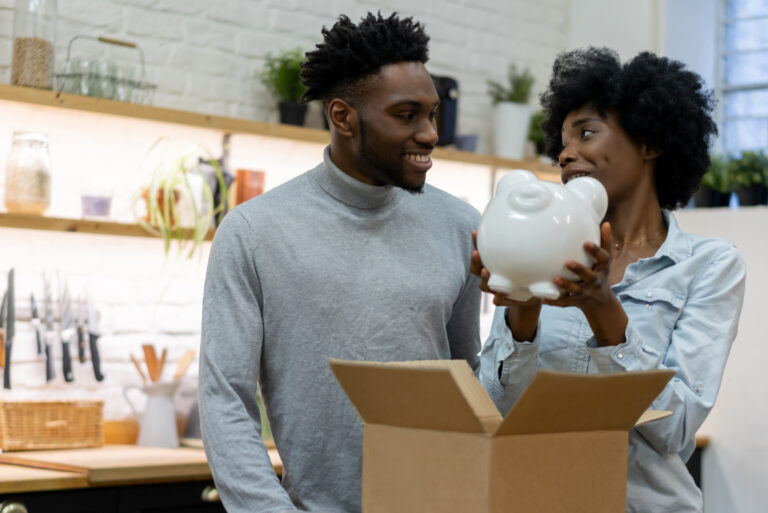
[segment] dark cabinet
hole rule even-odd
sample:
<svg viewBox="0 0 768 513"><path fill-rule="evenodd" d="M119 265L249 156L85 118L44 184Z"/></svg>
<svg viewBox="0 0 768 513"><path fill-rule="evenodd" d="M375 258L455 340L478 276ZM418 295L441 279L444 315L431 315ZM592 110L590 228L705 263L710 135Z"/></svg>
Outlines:
<svg viewBox="0 0 768 513"><path fill-rule="evenodd" d="M211 502L215 494L208 493L212 488L212 481L196 481L191 482L134 485L114 487L98 487L60 491L19 493L13 494L0 494L0 504L17 503L24 506L28 513L226 513L219 501Z"/></svg>
<svg viewBox="0 0 768 513"><path fill-rule="evenodd" d="M225 510L220 502L206 502L203 498L205 492L213 486L211 482L203 481L199 482L190 482L146 485L128 486L119 488L117 513L225 513Z"/></svg>
<svg viewBox="0 0 768 513"><path fill-rule="evenodd" d="M83 489L60 491L36 492L0 495L0 504L17 503L24 506L28 513L106 513L116 511L118 501L117 488L93 488L91 489Z"/></svg>

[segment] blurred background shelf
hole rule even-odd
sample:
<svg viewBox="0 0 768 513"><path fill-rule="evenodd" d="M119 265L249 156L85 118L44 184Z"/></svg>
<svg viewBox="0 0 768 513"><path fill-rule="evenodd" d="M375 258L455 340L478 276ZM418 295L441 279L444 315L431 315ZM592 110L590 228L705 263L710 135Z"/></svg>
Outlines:
<svg viewBox="0 0 768 513"><path fill-rule="evenodd" d="M93 97L62 93L46 90L0 84L0 100L10 101L118 116L219 130L223 133L248 134L266 136L305 142L326 143L330 141L329 132L324 130L213 115L116 101ZM559 179L559 171L552 165L536 160L512 160L494 156L445 148L436 148L433 154L434 158L457 162L487 166L502 169L525 169L537 173L550 175L550 179Z"/></svg>
<svg viewBox="0 0 768 513"><path fill-rule="evenodd" d="M143 229L140 225L127 223L86 219L62 218L32 215L0 213L0 227L53 231L110 235L155 238L155 236ZM210 230L205 240L213 240L214 230Z"/></svg>

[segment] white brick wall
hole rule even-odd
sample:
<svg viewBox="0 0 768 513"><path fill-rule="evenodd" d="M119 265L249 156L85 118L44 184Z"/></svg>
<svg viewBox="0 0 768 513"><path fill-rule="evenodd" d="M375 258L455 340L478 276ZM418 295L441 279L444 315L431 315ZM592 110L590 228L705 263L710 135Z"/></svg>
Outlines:
<svg viewBox="0 0 768 513"><path fill-rule="evenodd" d="M369 10L381 10L386 14L395 10L424 22L432 39L430 72L452 76L458 80L461 90L459 132L480 134L480 151L489 152L489 105L485 80L503 78L510 61L529 66L537 79L535 87L539 91L544 85L554 56L567 45L569 1L426 0L418 3L410 0L316 2L312 0L220 0L216 2L201 0L58 0L59 12L56 59L63 62L68 41L76 34L107 35L139 43L147 56L149 79L158 85L155 104L170 107L269 121L277 119L273 102L257 78L266 54L297 46L309 51L318 40L322 25L331 25L342 11L355 20ZM13 21L12 0L3 0L0 4L0 81L8 82L10 75L10 49ZM108 50L90 42L77 42L72 55L98 55ZM112 57L130 60L135 56L130 51L112 49Z"/></svg>
<svg viewBox="0 0 768 513"><path fill-rule="evenodd" d="M535 89L543 88L554 56L567 45L569 0L422 0L355 1L263 0L59 0L56 60L62 64L69 39L77 34L104 35L139 43L145 52L149 79L158 85L154 105L265 121L276 121L274 103L257 78L266 54L298 46L309 51L319 39L322 25L330 26L341 12L357 21L367 10L398 11L424 22L432 38L430 72L455 77L461 86L459 132L480 134L480 151L488 152L490 103L486 93L486 79L504 80L510 62L530 67L537 80ZM42 296L41 270L60 270L78 295L87 285L97 299L103 316L101 347L106 381L96 384L88 364L79 364L73 347L76 383L64 384L58 359L56 383L45 385L42 363L35 353L31 328L22 315L14 348L14 396L53 397L104 397L108 419L130 416L121 388L140 381L128 358L129 352L139 356L141 343L150 342L169 349L168 374L184 350L198 347L203 281L207 251L191 262L164 258L159 240L0 229L0 292L5 288L4 275L11 266L17 269L17 309L27 312L29 291ZM121 220L130 219L127 196L141 180L141 156L158 135L172 135L199 142L217 152L219 133L154 124L59 113L46 114L3 106L0 122L0 162L5 162L12 130L21 128L47 131L51 135L54 172L54 196L49 215L79 217L79 194L83 185L96 180L114 187L113 213ZM233 139L232 166L267 170L267 188L271 188L318 162L321 146L239 136ZM434 173L430 181L466 198L479 209L484 205L491 178L480 179L483 169L472 170L445 163L442 174ZM10 81L13 0L0 0L0 83ZM73 56L100 56L107 50L114 59L133 59L132 51L85 42L73 48ZM189 399L196 385L196 362L190 369L180 396ZM310 125L321 126L316 105Z"/></svg>

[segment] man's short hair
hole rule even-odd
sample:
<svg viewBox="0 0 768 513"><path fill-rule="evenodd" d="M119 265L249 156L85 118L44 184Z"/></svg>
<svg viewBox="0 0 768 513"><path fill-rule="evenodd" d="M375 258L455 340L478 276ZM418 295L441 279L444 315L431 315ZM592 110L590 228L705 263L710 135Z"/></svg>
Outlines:
<svg viewBox="0 0 768 513"><path fill-rule="evenodd" d="M318 99L327 104L332 99L337 97L354 104L362 81L378 72L384 66L401 62L417 62L426 63L428 59L428 44L429 38L425 33L421 24L410 17L401 19L394 13L385 19L380 13L375 15L369 12L356 26L346 15L341 15L331 29L322 28L323 42L316 45L316 50L306 53L306 60L302 65L301 74L302 80L307 88L301 99L302 103Z"/></svg>

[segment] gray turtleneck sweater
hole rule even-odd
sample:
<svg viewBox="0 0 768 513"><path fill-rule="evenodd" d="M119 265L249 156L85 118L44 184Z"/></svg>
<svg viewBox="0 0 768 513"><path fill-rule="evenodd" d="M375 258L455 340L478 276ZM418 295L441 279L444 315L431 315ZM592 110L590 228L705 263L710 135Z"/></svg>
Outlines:
<svg viewBox="0 0 768 513"><path fill-rule="evenodd" d="M463 358L474 368L478 365L480 292L476 278L470 274L471 232L479 222L479 213L465 202L426 184L423 194L412 194L396 187L367 185L347 176L332 163L326 147L323 164L269 192L235 208L225 218L213 241L205 284L199 390L204 443L216 485L228 513L269 513L300 510L349 513L361 511L361 420L329 369L328 358L382 361ZM276 478L262 442L256 396L260 382L275 442L284 464L282 484Z"/></svg>

